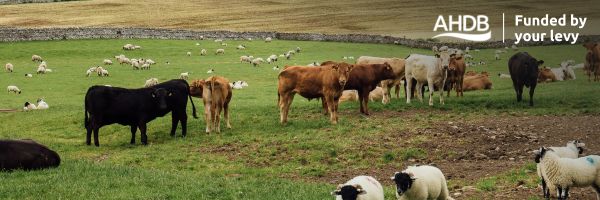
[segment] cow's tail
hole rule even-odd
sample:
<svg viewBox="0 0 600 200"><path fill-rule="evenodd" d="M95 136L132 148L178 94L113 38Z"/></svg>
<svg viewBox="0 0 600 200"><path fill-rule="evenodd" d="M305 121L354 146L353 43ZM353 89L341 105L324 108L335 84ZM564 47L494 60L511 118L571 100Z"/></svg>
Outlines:
<svg viewBox="0 0 600 200"><path fill-rule="evenodd" d="M186 80L183 81L186 83L187 89L187 95L192 105L192 114L195 119L197 119L198 118L197 113L195 106L193 102L192 95L190 93L190 87Z"/></svg>

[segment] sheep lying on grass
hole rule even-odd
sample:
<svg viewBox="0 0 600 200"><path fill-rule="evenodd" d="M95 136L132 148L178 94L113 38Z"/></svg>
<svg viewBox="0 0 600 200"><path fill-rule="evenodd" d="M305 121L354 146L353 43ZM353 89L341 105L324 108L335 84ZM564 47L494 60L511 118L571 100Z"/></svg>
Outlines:
<svg viewBox="0 0 600 200"><path fill-rule="evenodd" d="M591 155L574 159L575 158L561 158L553 149L542 147L539 149L540 155L540 162L542 174L548 186L556 187L558 199L567 199L569 194L569 189L572 187L585 187L592 186L596 192L597 199L600 199L600 156L596 155Z"/></svg>
<svg viewBox="0 0 600 200"><path fill-rule="evenodd" d="M144 86L144 87L148 88L146 87L150 87L158 84L159 82L157 78L151 78L147 80L146 79Z"/></svg>
<svg viewBox="0 0 600 200"><path fill-rule="evenodd" d="M407 169L401 172L396 172L392 178L396 185L396 195L399 200L424 200L435 199L440 200L453 199L449 194L447 187L446 180L440 169L432 166L409 166Z"/></svg>
<svg viewBox="0 0 600 200"><path fill-rule="evenodd" d="M330 193L336 197L336 200L384 200L384 193L382 185L375 179L370 176L358 176L354 178L343 184L338 185L336 190Z"/></svg>

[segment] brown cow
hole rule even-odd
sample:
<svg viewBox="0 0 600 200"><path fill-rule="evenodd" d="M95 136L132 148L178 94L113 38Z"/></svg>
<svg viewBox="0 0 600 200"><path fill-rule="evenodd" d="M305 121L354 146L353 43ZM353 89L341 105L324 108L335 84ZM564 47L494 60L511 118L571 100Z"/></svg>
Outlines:
<svg viewBox="0 0 600 200"><path fill-rule="evenodd" d="M466 66L464 60L462 56L458 57L451 57L449 63L449 68L447 81L448 83L448 91L447 96L449 97L450 96L450 92L454 86L458 97L459 96L463 96L463 83Z"/></svg>
<svg viewBox="0 0 600 200"><path fill-rule="evenodd" d="M360 112L366 115L369 115L368 108L369 94L376 88L378 84L384 80L394 78L395 76L394 72L391 66L386 62L382 64L354 64L352 70L348 78L348 81L345 86L343 90L356 90L358 91L360 106ZM326 109L325 101L321 101L323 102L323 108Z"/></svg>
<svg viewBox="0 0 600 200"><path fill-rule="evenodd" d="M220 133L220 116L221 110L223 110L227 128L231 128L231 126L229 118L228 105L231 100L232 96L232 90L227 79L223 77L217 76L212 76L205 80L194 80L190 86L190 95L203 99L204 104L206 127L206 133L209 133L214 130L218 133Z"/></svg>
<svg viewBox="0 0 600 200"><path fill-rule="evenodd" d="M278 96L279 100L278 104L280 109L280 122L286 125L288 112L294 96L297 93L306 98L310 99L323 97L330 114L330 120L332 124L337 124L338 119L337 114L338 102L353 66L346 63L339 63L332 65L312 67L300 66L290 66L281 71L278 78Z"/></svg>
<svg viewBox="0 0 600 200"><path fill-rule="evenodd" d="M464 78L463 85L463 91L467 91L487 89L492 89L492 83L490 80L488 75L480 74L472 76L467 76Z"/></svg>
<svg viewBox="0 0 600 200"><path fill-rule="evenodd" d="M554 73L550 69L545 66L543 68L539 70L538 79L537 81L538 83L543 82L553 82L557 80L557 79Z"/></svg>
<svg viewBox="0 0 600 200"><path fill-rule="evenodd" d="M405 73L404 74L405 68L405 60L398 58L385 58L366 56L362 56L357 59L357 64L381 64L388 63L392 68L395 76L389 79L381 81L381 86L384 91L384 95L382 103L386 104L390 102L391 96L391 90L393 87L397 87L396 91L396 95L399 99L399 89L398 85L400 85L401 81L404 77Z"/></svg>
<svg viewBox="0 0 600 200"><path fill-rule="evenodd" d="M593 43L589 42L585 44L582 45L587 49L586 56L585 67L586 73L588 76L588 80L591 81L592 74L594 77L594 81L600 81L600 47L599 43Z"/></svg>

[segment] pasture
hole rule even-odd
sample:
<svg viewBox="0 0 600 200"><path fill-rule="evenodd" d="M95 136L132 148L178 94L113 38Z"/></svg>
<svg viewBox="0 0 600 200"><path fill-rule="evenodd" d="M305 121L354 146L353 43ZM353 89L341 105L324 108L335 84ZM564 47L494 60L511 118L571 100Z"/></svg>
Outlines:
<svg viewBox="0 0 600 200"><path fill-rule="evenodd" d="M0 47L0 64L11 63L15 66L15 73L0 72L0 86L17 85L23 94L0 93L0 109L16 109L20 112L0 113L0 139L33 139L57 151L62 157L61 166L55 169L27 172L0 173L0 199L13 199L175 199L329 199L336 185L360 174L375 176L386 188L386 199L395 199L389 176L411 164L435 164L448 176L450 193L460 192L460 199L521 198L542 199L530 151L542 145L562 147L568 140L579 139L589 144L587 154L600 154L600 146L595 143L600 125L599 83L588 82L581 69L576 70L577 80L540 84L536 87L535 107L529 107L526 102L517 103L510 79L499 79L497 73L508 73L507 60L514 53L511 49L498 61L494 60L494 49L471 51L476 61L484 60L488 65L471 67L466 70L491 72L493 90L466 92L462 99L452 92L445 105L438 105L438 93L433 107L415 100L408 106L403 99L392 99L391 103L369 102L371 116L366 117L359 114L357 101L341 103L339 125L331 125L321 111L321 102L307 100L297 95L290 110L289 123L285 126L280 125L277 104L277 72L271 69L275 65L306 65L314 61L341 60L344 55L358 57L362 55L404 58L411 53L432 54L429 50L390 45L298 41L226 41L225 55L214 56L214 50L223 46L210 40L198 41L180 40L87 40L2 43ZM193 98L200 118L188 120L188 136L182 139L180 127L175 138L169 136L170 116L160 118L148 123L148 146L140 145L139 134L135 145L129 145L129 127L117 125L100 128L100 147L85 146L83 99L88 87L95 85L108 85L131 88L142 87L145 80L154 77L164 81L176 78L183 72L190 72L190 80L206 78L210 68L215 68L215 74L233 81L246 80L250 87L234 91L230 109L233 129L226 129L220 134L205 135L202 100ZM580 45L520 47L553 68L567 58L583 63L584 48ZM283 57L274 65L266 64L256 67L238 61L240 55L249 55L265 58L272 54L280 54L301 46L302 52L287 60ZM113 57L120 54L132 58L150 58L158 63L149 70L133 70L131 66L119 65ZM115 64L107 67L111 77L85 76L85 71L92 66L101 65L104 58L111 58ZM41 97L50 105L50 109L21 112L24 101L32 102ZM41 75L34 74L38 64L31 61L31 54L41 55L54 72ZM582 198L592 197L592 189L574 189L571 196ZM141 50L125 51L120 48L127 43L143 46ZM208 50L208 56L199 56L201 47ZM235 50L237 44L246 44L246 50ZM24 73L33 73L33 78L25 78ZM189 50L193 56L185 56ZM187 112L191 116L191 104Z"/></svg>

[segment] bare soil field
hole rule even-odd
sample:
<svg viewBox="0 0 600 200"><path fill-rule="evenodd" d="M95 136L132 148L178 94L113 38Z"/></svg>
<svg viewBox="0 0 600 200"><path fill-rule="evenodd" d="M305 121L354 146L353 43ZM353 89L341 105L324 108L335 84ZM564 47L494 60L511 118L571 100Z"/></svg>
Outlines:
<svg viewBox="0 0 600 200"><path fill-rule="evenodd" d="M578 32L585 34L598 34L598 28L600 15L598 3L592 0L560 1L556 0L546 1L524 1L518 0L498 1L472 1L453 0L441 2L436 1L356 0L332 1L306 0L294 0L290 1L276 0L265 1L261 0L238 1L202 0L183 1L169 0L158 1L146 0L92 0L88 1L10 5L0 6L0 26L37 28L42 27L139 27L208 30L256 31L302 32L339 34L358 33L404 36L411 38L431 38L434 23L439 14L457 15L464 14L476 15L484 14L489 16L494 39L501 39L502 12L509 16L516 14L540 17L546 15L559 16L565 13L584 16L589 18L587 26ZM508 18L506 23L512 23L512 19Z"/></svg>

